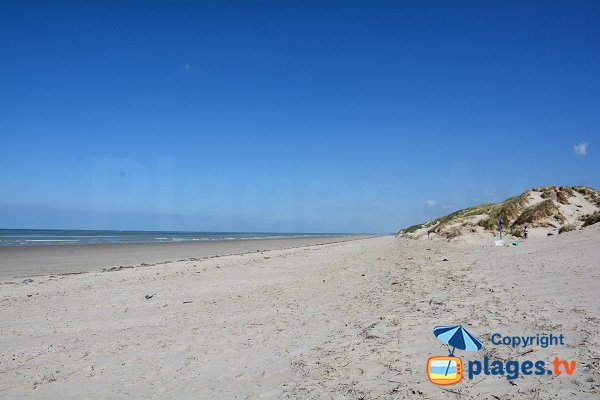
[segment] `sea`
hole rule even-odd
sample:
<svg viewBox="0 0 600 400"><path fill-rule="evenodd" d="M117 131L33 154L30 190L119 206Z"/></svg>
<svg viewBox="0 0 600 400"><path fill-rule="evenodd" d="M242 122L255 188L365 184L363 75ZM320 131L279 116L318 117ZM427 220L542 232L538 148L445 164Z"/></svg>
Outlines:
<svg viewBox="0 0 600 400"><path fill-rule="evenodd" d="M321 237L336 236L351 236L347 234L325 233L288 233L246 232L193 232L171 231L128 231L106 230L53 230L31 229L0 229L0 246L29 246L111 244L144 243L161 243L194 242L225 240L273 239L284 238Z"/></svg>

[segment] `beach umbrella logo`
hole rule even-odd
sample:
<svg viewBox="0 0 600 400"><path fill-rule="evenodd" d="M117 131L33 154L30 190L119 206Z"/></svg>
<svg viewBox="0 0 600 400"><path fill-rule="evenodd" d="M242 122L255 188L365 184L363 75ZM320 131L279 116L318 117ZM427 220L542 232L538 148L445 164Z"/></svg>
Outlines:
<svg viewBox="0 0 600 400"><path fill-rule="evenodd" d="M482 348L483 345L481 341L463 327L461 325L457 326L436 326L433 331L435 336L444 343L452 347L452 350L449 350L450 356L454 356L454 350L459 349L469 351L476 351Z"/></svg>
<svg viewBox="0 0 600 400"><path fill-rule="evenodd" d="M439 385L452 385L461 381L462 377L462 359L453 355L456 349L468 351L476 351L482 348L483 345L481 341L459 324L458 326L436 326L433 331L435 336L442 342L449 345L449 356L434 356L429 358L427 364L427 372L429 380L433 383Z"/></svg>

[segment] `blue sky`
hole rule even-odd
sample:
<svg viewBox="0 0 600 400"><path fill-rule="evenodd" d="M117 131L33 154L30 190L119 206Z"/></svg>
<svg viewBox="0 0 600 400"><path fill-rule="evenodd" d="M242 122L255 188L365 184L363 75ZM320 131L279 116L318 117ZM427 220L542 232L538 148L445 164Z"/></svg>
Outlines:
<svg viewBox="0 0 600 400"><path fill-rule="evenodd" d="M600 100L600 2L590 1L432 1L242 1L111 1L59 2L1 1L0 8L0 228L39 228L315 232L389 232L466 206L500 200L532 187L551 184L600 186Z"/></svg>

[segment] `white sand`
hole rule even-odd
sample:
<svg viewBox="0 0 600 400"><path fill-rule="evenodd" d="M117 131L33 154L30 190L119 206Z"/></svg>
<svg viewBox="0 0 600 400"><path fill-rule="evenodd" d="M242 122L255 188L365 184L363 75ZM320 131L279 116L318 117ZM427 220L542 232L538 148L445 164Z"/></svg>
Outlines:
<svg viewBox="0 0 600 400"><path fill-rule="evenodd" d="M549 237L531 239L517 247L404 239L385 237L326 245L183 262L110 272L36 278L32 284L0 284L0 398L12 399L151 398L205 399L258 398L351 399L434 398L598 398L599 394L600 250L600 227L594 225L585 230ZM571 377L528 376L511 382L491 375L444 388L428 383L424 366L429 355L446 355L446 348L431 333L435 325L463 324L485 342L480 353L456 352L465 361L489 356L503 359L551 361L556 356L578 360L577 369ZM515 335L558 333L565 335L566 345L521 355L525 350L491 346L488 339L493 332Z"/></svg>

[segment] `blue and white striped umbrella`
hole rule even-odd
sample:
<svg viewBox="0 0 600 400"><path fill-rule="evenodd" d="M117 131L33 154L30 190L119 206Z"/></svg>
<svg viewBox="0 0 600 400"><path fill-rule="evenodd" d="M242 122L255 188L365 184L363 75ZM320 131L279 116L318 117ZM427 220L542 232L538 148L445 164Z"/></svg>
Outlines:
<svg viewBox="0 0 600 400"><path fill-rule="evenodd" d="M458 326L436 326L433 331L436 337L441 341L453 347L451 354L453 354L455 348L468 351L476 351L482 348L483 345L481 341L460 325Z"/></svg>

